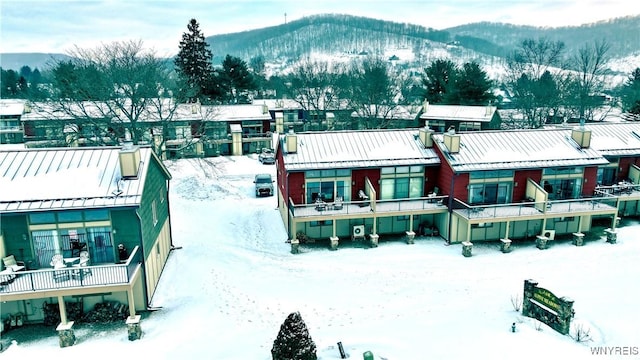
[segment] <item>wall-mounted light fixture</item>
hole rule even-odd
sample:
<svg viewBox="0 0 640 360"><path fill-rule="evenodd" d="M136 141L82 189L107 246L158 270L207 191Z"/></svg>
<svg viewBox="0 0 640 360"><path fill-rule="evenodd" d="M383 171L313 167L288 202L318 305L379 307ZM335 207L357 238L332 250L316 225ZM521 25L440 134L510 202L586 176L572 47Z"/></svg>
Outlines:
<svg viewBox="0 0 640 360"><path fill-rule="evenodd" d="M28 235L26 234L22 234L22 239L23 241L27 241L28 237Z"/></svg>

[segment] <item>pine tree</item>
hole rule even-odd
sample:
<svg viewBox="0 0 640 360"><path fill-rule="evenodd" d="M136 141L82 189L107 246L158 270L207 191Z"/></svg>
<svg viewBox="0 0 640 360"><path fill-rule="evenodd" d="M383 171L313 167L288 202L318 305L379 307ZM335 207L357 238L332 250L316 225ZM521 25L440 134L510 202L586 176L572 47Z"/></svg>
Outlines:
<svg viewBox="0 0 640 360"><path fill-rule="evenodd" d="M316 350L316 346L309 334L306 325L302 319L299 312L295 312L290 314L282 325L271 351L273 360L317 360Z"/></svg>
<svg viewBox="0 0 640 360"><path fill-rule="evenodd" d="M176 67L176 71L181 75L188 88L184 89L185 95L191 102L202 97L207 87L210 83L213 72L212 63L212 53L209 49L204 36L199 29L199 25L196 19L191 19L188 25L188 32L183 33L182 39L179 46L179 52L174 61Z"/></svg>
<svg viewBox="0 0 640 360"><path fill-rule="evenodd" d="M629 77L623 87L622 92L622 100L623 110L633 114L640 115L640 68L636 68Z"/></svg>

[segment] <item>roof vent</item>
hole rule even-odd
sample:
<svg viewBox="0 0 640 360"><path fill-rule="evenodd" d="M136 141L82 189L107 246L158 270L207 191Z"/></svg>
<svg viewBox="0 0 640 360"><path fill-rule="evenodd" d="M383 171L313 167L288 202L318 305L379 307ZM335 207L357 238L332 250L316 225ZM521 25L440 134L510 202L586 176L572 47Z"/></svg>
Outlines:
<svg viewBox="0 0 640 360"><path fill-rule="evenodd" d="M137 178L140 166L140 149L136 146L135 146L130 142L125 142L122 148L119 153L119 162L122 178L126 179Z"/></svg>

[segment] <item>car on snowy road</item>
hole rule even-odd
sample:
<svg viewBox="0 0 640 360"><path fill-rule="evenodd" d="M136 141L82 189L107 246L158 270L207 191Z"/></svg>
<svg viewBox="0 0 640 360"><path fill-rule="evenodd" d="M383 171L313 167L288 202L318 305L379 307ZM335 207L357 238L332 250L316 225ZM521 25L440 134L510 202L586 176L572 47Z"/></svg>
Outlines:
<svg viewBox="0 0 640 360"><path fill-rule="evenodd" d="M274 194L273 180L270 174L257 174L254 179L255 187L255 194L257 197L264 196L273 196Z"/></svg>
<svg viewBox="0 0 640 360"><path fill-rule="evenodd" d="M275 155L273 150L268 148L263 148L261 152L258 157L259 161L263 164L275 164Z"/></svg>

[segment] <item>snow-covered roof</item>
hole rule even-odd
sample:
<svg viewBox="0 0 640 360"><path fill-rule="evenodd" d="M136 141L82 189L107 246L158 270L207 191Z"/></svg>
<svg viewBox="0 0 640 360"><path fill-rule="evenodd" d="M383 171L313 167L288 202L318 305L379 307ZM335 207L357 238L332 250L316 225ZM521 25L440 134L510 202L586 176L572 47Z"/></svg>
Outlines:
<svg viewBox="0 0 640 360"><path fill-rule="evenodd" d="M390 108L386 105L369 105L368 113L372 115L378 113L380 118L385 117L391 120L415 120L420 112L421 108L420 106L414 106L400 105ZM351 117L359 117L364 114L361 112L355 111L351 113Z"/></svg>
<svg viewBox="0 0 640 360"><path fill-rule="evenodd" d="M198 103L187 103L175 104L173 99L148 99L146 106L139 116L137 121L152 122L165 120L176 121L189 121L193 120L212 121L264 120L271 120L268 108L263 105L202 105ZM29 111L22 116L22 120L28 121L39 120L67 120L87 118L104 119L111 119L118 122L128 122L129 118L122 112L121 108L128 108L126 99L123 104L118 105L99 102L71 102L67 104L39 102L33 103Z"/></svg>
<svg viewBox="0 0 640 360"><path fill-rule="evenodd" d="M22 115L24 111L24 107L25 103L24 100L8 99L0 99L0 116L18 116Z"/></svg>
<svg viewBox="0 0 640 360"><path fill-rule="evenodd" d="M256 99L252 100L252 105L266 105L269 110L296 110L302 108L298 102L292 99Z"/></svg>
<svg viewBox="0 0 640 360"><path fill-rule="evenodd" d="M13 150L0 150L0 212L23 212L80 208L93 208L131 206L136 206L140 204L148 167L152 156L152 150L148 147L140 147L140 166L138 179L122 179L119 158L120 147L97 147L95 148L64 148Z"/></svg>
<svg viewBox="0 0 640 360"><path fill-rule="evenodd" d="M589 124L585 126L586 129L591 130L592 134L591 141L591 147L597 150L602 154L606 156L635 156L640 155L640 123L625 122L619 123L597 124Z"/></svg>
<svg viewBox="0 0 640 360"><path fill-rule="evenodd" d="M362 168L388 166L417 165L436 165L440 163L436 153L432 148L425 148L419 139L417 128L394 130L335 131L321 132L297 133L297 151L293 153L283 153L284 167L290 171L337 168ZM281 141L286 141L286 134L280 137Z"/></svg>
<svg viewBox="0 0 640 360"><path fill-rule="evenodd" d="M444 105L426 104L423 108L423 112L420 117L421 120L446 120L463 121L486 122L490 122L494 114L498 109L494 106L474 106L452 105Z"/></svg>
<svg viewBox="0 0 640 360"><path fill-rule="evenodd" d="M608 164L608 162L599 151L592 147L582 149L572 138L571 129L544 129L540 130L498 131L484 131L464 133L459 133L460 139L459 153L449 153L443 141L445 134L433 134L434 142L442 152L446 160L456 172L466 172L482 170L519 169L537 169L553 167L582 166L594 166Z"/></svg>

